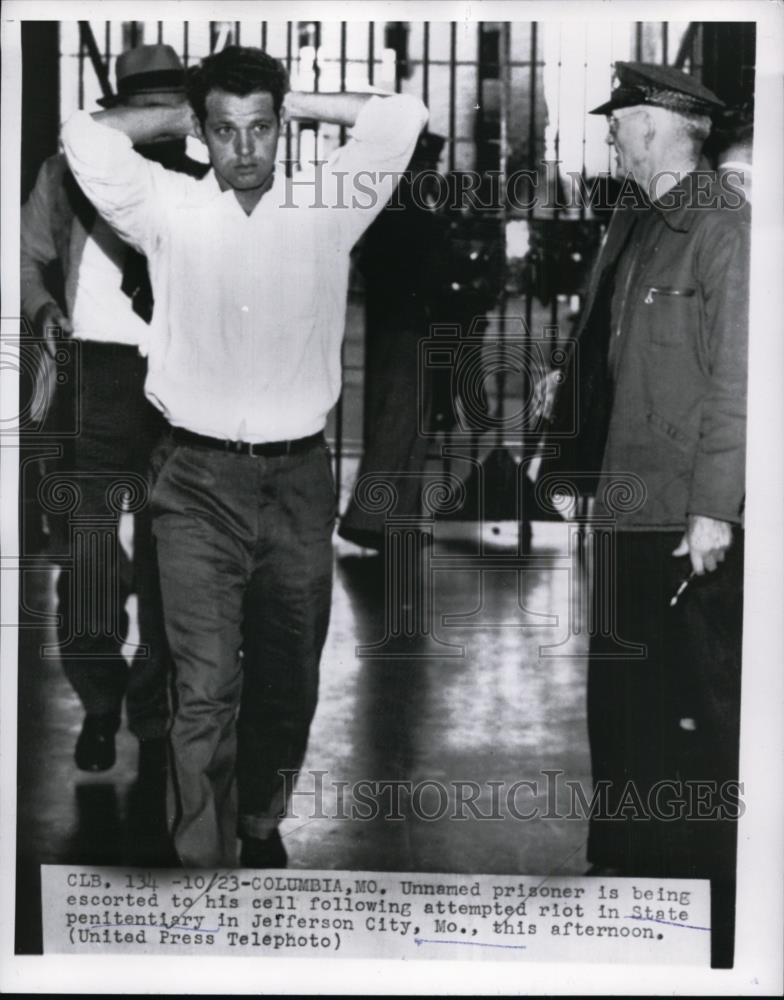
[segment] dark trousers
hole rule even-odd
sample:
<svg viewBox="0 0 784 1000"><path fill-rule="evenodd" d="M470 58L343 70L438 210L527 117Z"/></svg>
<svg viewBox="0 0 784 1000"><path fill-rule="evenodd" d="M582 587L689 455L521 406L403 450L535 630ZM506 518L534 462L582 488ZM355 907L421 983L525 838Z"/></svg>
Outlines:
<svg viewBox="0 0 784 1000"><path fill-rule="evenodd" d="M731 953L732 912L734 907L742 623L743 535L738 531L724 562L713 572L692 579L674 607L669 604L680 582L690 574L690 560L672 557L681 533L631 532L618 534L614 594L616 632L624 641L644 644L647 653L640 659L605 659L607 652L617 647L605 637L592 638L588 680L588 722L594 784L607 783L607 809L591 818L587 856L593 864L618 868L628 875L711 878L714 928L725 934L724 954ZM596 614L607 590L594 585L594 609Z"/></svg>
<svg viewBox="0 0 784 1000"><path fill-rule="evenodd" d="M141 739L164 737L168 719L168 664L148 503L150 455L166 427L161 415L144 397L146 362L132 346L81 342L72 381L74 397L58 400L59 407L76 404L78 434L64 443L64 455L54 472L65 491L52 490L50 496L72 496L73 505L66 515L56 513L58 504L50 505L54 554L62 563L58 586L58 646L65 673L88 714L114 715L119 723L124 696L130 730ZM133 591L137 594L140 643L130 669L120 652L128 632L127 598ZM133 561L129 560L118 540L119 517L125 505L134 510Z"/></svg>
<svg viewBox="0 0 784 1000"><path fill-rule="evenodd" d="M170 817L176 850L184 865L197 867L236 865L236 835L265 837L275 828L284 810L293 777L301 765L317 700L319 661L327 630L331 600L335 498L329 452L321 443L305 452L278 457L253 457L179 445L162 468L153 494L154 530L157 540L166 626L176 678L176 706L171 736L174 767Z"/></svg>
<svg viewBox="0 0 784 1000"><path fill-rule="evenodd" d="M431 416L430 384L419 368L419 343L428 333L427 313L419 306L411 305L402 292L399 300L392 302L385 296L368 303L366 318L365 407L365 436L362 460L357 475L357 482L365 475L387 476L389 484L395 493L394 515L417 515L420 511L422 480L430 439L420 433L420 420L427 425ZM370 504L363 505L354 494L341 521L341 528L383 536L388 512L373 510Z"/></svg>

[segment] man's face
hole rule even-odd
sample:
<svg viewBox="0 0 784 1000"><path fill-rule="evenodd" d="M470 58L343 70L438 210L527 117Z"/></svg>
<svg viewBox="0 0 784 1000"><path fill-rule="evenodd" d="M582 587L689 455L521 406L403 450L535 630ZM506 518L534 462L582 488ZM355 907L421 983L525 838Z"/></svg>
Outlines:
<svg viewBox="0 0 784 1000"><path fill-rule="evenodd" d="M616 177L622 178L629 174L638 179L645 174L643 169L647 163L647 124L643 107L617 108L608 117L608 133L606 142L615 149L616 157L614 173Z"/></svg>
<svg viewBox="0 0 784 1000"><path fill-rule="evenodd" d="M208 147L210 161L222 190L250 191L264 186L271 176L274 167L280 124L274 109L272 95L267 92L255 92L242 97L218 89L210 91L206 99L206 118L203 128L195 121L196 132Z"/></svg>
<svg viewBox="0 0 784 1000"><path fill-rule="evenodd" d="M128 106L136 108L155 107L174 107L180 105L185 102L186 99L184 91L163 91L165 92L151 93L147 94L141 93L129 95L125 97L123 103Z"/></svg>

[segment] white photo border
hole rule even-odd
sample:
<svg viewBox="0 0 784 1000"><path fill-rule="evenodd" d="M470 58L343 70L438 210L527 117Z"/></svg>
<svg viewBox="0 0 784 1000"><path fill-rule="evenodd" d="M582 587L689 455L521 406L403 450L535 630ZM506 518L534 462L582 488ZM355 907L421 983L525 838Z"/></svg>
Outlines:
<svg viewBox="0 0 784 1000"><path fill-rule="evenodd" d="M128 14L138 19L208 20L212 18L363 20L398 18L404 20L632 20L757 21L755 145L746 550L741 766L746 812L739 824L736 958L733 970L564 964L426 961L247 959L204 958L15 956L14 913L17 664L16 629L18 582L12 563L17 547L18 454L13 447L0 448L2 484L2 536L0 686L0 991L80 993L129 992L250 994L255 993L588 994L767 995L781 992L784 879L784 798L779 791L784 777L784 685L782 628L784 545L784 407L784 293L782 244L784 227L782 62L784 58L784 6L763 0L671 2L567 0L552 2L340 2L124 2L30 2L7 0L2 7L2 333L19 313L19 237L21 20L122 19ZM2 417L16 412L18 396L15 374L2 372Z"/></svg>

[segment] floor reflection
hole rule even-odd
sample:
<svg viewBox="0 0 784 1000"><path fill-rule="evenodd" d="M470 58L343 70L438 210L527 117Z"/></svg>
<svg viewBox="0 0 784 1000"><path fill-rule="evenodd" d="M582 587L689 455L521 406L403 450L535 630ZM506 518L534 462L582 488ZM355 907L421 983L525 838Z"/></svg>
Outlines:
<svg viewBox="0 0 784 1000"><path fill-rule="evenodd" d="M420 554L409 583L389 576L383 556L371 556L338 541L335 592L330 631L323 658L320 702L300 783L282 830L293 868L510 873L583 872L585 827L581 821L521 820L495 814L493 802L519 780L539 782L538 791L517 799L526 808L546 802L542 772L555 768L588 785L588 762L584 715L584 650L572 643L570 657L546 660L538 656L541 645L554 642L565 627L569 597L568 574L557 570L566 540L560 525L535 525L532 552L540 561L521 573L460 568L478 549L479 536L470 525L461 537L454 524L437 531L435 545ZM42 646L52 641L53 568L41 563L24 578L28 628L20 631L17 951L40 951L40 863L163 866L174 863L165 827L165 788L154 774L137 781L138 743L123 728L118 736L116 766L104 775L84 776L73 767L73 746L81 724L81 711L56 659L39 656ZM516 539L498 535L483 550L497 556L516 552ZM409 606L424 596L430 603L426 615Z"/></svg>

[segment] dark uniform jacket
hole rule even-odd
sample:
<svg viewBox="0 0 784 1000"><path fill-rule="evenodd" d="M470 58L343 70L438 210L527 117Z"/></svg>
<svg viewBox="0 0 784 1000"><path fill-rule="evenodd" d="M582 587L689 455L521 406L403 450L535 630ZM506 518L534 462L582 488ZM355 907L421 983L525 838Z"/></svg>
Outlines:
<svg viewBox="0 0 784 1000"><path fill-rule="evenodd" d="M576 473L580 492L597 492L597 513L611 511L621 529L683 530L689 513L740 523L744 499L748 323L749 209L738 192L722 188L713 172L700 170L688 176L649 210L635 268L620 267L628 250L636 209L616 208L595 268L576 335L577 347L572 356L573 376L577 382L576 407L564 392L556 402L551 441L561 443L560 471ZM614 478L620 489L620 504L602 502ZM624 502L624 479L640 495ZM625 287L615 288L615 277L620 271Z"/></svg>

